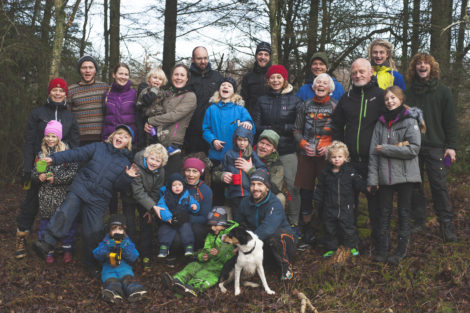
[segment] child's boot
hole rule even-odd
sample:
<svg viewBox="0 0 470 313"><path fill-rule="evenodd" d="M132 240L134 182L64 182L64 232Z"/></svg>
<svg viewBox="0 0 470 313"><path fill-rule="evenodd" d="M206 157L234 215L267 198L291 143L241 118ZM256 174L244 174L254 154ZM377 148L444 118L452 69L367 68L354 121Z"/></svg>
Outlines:
<svg viewBox="0 0 470 313"><path fill-rule="evenodd" d="M128 276L123 277L122 281L122 285L126 296L129 302L136 302L140 301L147 292L141 284L133 281L133 277L128 275Z"/></svg>
<svg viewBox="0 0 470 313"><path fill-rule="evenodd" d="M20 231L18 228L16 235L16 247L15 258L18 259L24 258L26 255L26 241L28 234L29 236L29 231Z"/></svg>
<svg viewBox="0 0 470 313"><path fill-rule="evenodd" d="M108 302L111 303L118 303L122 302L123 298L123 294L122 286L118 279L116 278L108 278L104 283L104 288L102 292L103 299Z"/></svg>
<svg viewBox="0 0 470 313"><path fill-rule="evenodd" d="M397 265L406 255L409 243L409 237L399 237L399 240L397 248L395 252L392 256L389 257L387 261L392 264Z"/></svg>
<svg viewBox="0 0 470 313"><path fill-rule="evenodd" d="M71 262L73 258L72 251L72 246L70 245L65 245L61 247L63 247L64 253L63 260L66 264Z"/></svg>
<svg viewBox="0 0 470 313"><path fill-rule="evenodd" d="M47 256L46 259L46 263L49 264L53 264L54 262L54 255L53 251L50 251Z"/></svg>

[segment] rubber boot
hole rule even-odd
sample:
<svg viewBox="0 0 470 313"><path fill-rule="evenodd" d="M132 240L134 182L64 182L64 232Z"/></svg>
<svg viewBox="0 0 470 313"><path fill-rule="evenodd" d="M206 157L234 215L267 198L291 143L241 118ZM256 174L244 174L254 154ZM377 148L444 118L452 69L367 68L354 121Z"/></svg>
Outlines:
<svg viewBox="0 0 470 313"><path fill-rule="evenodd" d="M16 247L15 258L17 259L21 259L25 257L26 255L26 241L29 234L29 231L23 231L17 230L16 237Z"/></svg>
<svg viewBox="0 0 470 313"><path fill-rule="evenodd" d="M393 255L389 257L387 261L392 264L397 265L406 255L409 244L409 237L399 237L398 245Z"/></svg>

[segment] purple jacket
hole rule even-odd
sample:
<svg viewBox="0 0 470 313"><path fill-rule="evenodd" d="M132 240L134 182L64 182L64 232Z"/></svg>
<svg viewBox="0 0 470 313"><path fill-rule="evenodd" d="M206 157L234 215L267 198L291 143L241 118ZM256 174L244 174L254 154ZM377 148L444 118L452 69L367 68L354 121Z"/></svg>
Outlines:
<svg viewBox="0 0 470 313"><path fill-rule="evenodd" d="M118 85L116 82L113 82L111 89L105 93L104 114L104 120L102 132L102 141L106 140L115 129L116 126L120 124L125 124L130 126L136 134L136 122L134 105L136 98L136 90L130 88L131 83L130 79L125 86Z"/></svg>

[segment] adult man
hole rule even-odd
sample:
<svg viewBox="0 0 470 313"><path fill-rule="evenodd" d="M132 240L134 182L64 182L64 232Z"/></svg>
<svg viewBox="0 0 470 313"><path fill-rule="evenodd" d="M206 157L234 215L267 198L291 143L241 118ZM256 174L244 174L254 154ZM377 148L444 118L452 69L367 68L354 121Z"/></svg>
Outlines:
<svg viewBox="0 0 470 313"><path fill-rule="evenodd" d="M68 99L69 105L78 122L80 133L80 146L94 142L101 141L101 135L103 124L103 97L108 88L107 83L96 81L95 77L98 70L98 65L96 60L90 55L84 55L79 60L77 65L78 71L81 77L81 81L74 85L70 86Z"/></svg>
<svg viewBox="0 0 470 313"><path fill-rule="evenodd" d="M373 74L373 70L369 61L360 57L352 63L351 74L353 86L351 90L343 95L338 104L332 116L332 134L333 140L339 140L344 142L347 146L350 153L351 163L354 168L365 178L367 177L368 169L369 149L372 136L378 117L385 112L384 95L384 91L379 87ZM374 194L367 194L369 215L372 231L371 236L374 247L378 236L378 197ZM358 208L358 195L356 195L356 211Z"/></svg>
<svg viewBox="0 0 470 313"><path fill-rule="evenodd" d="M310 59L310 63L311 75L309 75L305 81L305 83L298 91L296 95L304 101L311 99L315 96L315 92L313 90L313 80L319 75L328 71L329 62L327 54L324 52L315 52ZM339 100L344 93L344 89L342 85L333 77L332 78L335 86L334 90L330 95L333 99Z"/></svg>
<svg viewBox="0 0 470 313"><path fill-rule="evenodd" d="M431 192L434 203L434 209L439 221L443 239L449 242L458 241L452 221L454 216L452 211L446 183L446 169L443 161L447 156L453 164L456 159L456 150L458 135L458 130L455 112L455 105L451 90L439 81L440 70L439 65L432 56L426 53L419 53L412 58L408 70L409 79L412 85L406 92L407 104L420 108L423 112L424 120L426 124L426 132L422 137L422 143L419 155L421 174L426 170L431 188ZM426 220L426 205L422 185L413 195L413 204L412 216L414 220L414 229L417 230L423 227Z"/></svg>
<svg viewBox="0 0 470 313"><path fill-rule="evenodd" d="M281 280L289 280L293 278L293 270L291 261L295 253L295 240L284 212L282 205L279 200L270 190L270 183L269 174L262 169L258 169L250 176L250 188L251 196L243 199L238 210L234 211L234 220L241 224L245 225L257 235L265 243L265 247L271 252L276 262L281 267Z"/></svg>
<svg viewBox="0 0 470 313"><path fill-rule="evenodd" d="M379 87L385 90L387 88L395 85L400 87L403 90L405 90L405 83L403 78L401 74L396 71L397 70L395 64L393 60L393 48L392 44L384 40L380 39L375 39L377 40L372 41L369 47L368 51L369 55L369 59L372 65L374 70L374 74L377 79Z"/></svg>
<svg viewBox="0 0 470 313"><path fill-rule="evenodd" d="M252 115L254 108L259 97L266 94L267 92L265 76L267 71L271 65L271 45L266 42L260 42L256 48L255 57L255 62L253 68L253 70L244 75L242 81L242 86L241 95L245 102L245 106L251 115Z"/></svg>
<svg viewBox="0 0 470 313"><path fill-rule="evenodd" d="M207 49L201 46L199 46L193 49L190 70L191 76L187 85L188 89L194 92L197 98L197 105L186 132L184 144L187 153L204 152L207 154L209 146L202 136L202 125L204 118L205 111L209 106L209 100L219 86L221 81L223 80L223 76L218 72L211 69L211 65L209 61Z"/></svg>

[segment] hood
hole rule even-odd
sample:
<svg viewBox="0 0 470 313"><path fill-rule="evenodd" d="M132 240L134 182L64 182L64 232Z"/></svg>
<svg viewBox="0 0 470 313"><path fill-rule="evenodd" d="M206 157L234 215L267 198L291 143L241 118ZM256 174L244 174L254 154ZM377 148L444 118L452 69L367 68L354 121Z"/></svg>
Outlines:
<svg viewBox="0 0 470 313"><path fill-rule="evenodd" d="M241 96L235 93L233 97L233 101L223 102L221 99L218 91L216 91L213 96L209 99L209 102L214 104L218 106L220 108L227 108L232 106L233 105L238 105L244 107L245 103Z"/></svg>
<svg viewBox="0 0 470 313"><path fill-rule="evenodd" d="M238 126L233 135L232 142L233 140L233 148L236 152L237 151L239 150L236 144L236 138L237 136L245 138L248 138L249 142L252 147L253 143L253 135L252 130L247 129L241 126Z"/></svg>
<svg viewBox="0 0 470 313"><path fill-rule="evenodd" d="M209 61L208 64L204 72L199 69L195 64L196 63L191 63L190 69L191 75L200 76L202 76L206 74L212 70L211 68L211 64Z"/></svg>

